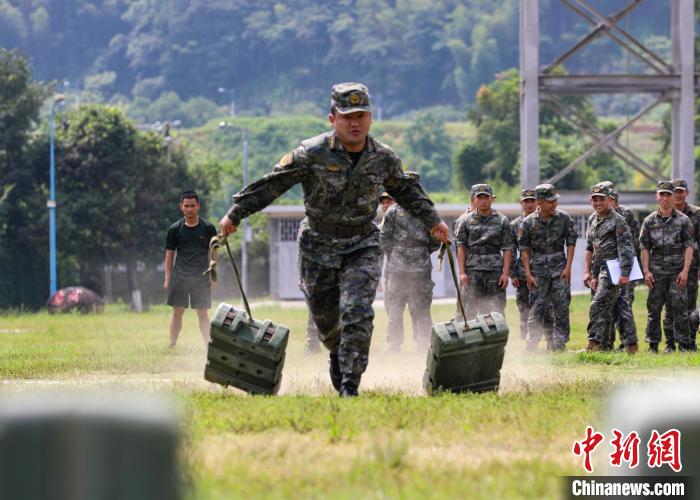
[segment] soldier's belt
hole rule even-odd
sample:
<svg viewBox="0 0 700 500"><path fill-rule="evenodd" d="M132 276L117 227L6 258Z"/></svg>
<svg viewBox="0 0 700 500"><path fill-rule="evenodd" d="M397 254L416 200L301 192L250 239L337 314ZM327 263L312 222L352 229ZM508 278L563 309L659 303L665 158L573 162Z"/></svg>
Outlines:
<svg viewBox="0 0 700 500"><path fill-rule="evenodd" d="M651 255L659 255L663 256L674 255L683 255L685 251L685 248L680 248L662 247L660 248L655 248L651 250Z"/></svg>
<svg viewBox="0 0 700 500"><path fill-rule="evenodd" d="M309 217L308 222L311 229L317 232L339 238L350 238L352 237L366 234L373 228L374 224L370 222L358 225L347 225L331 224L317 221Z"/></svg>
<svg viewBox="0 0 700 500"><path fill-rule="evenodd" d="M414 239L410 240L403 240L396 243L394 247L405 248L427 248L428 244L428 241Z"/></svg>
<svg viewBox="0 0 700 500"><path fill-rule="evenodd" d="M468 247L467 251L474 254L483 255L496 254L500 254L501 250L500 247L491 245L480 245L476 246Z"/></svg>
<svg viewBox="0 0 700 500"><path fill-rule="evenodd" d="M559 254L563 253L563 248L555 248L551 247L541 248L534 248L533 246L532 250L533 254Z"/></svg>

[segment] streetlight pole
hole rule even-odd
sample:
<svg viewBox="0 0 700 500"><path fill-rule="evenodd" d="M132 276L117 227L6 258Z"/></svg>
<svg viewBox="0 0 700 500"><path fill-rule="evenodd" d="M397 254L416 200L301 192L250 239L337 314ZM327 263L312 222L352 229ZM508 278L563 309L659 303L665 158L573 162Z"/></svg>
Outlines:
<svg viewBox="0 0 700 500"><path fill-rule="evenodd" d="M248 260L247 243L251 238L251 230L247 218L242 220L243 237L241 249L241 279L244 290L248 290ZM243 187L248 184L249 147L248 138L248 131L247 127L236 127L227 122L222 122L218 125L220 129L228 128L233 129L240 130L242 134L243 150Z"/></svg>
<svg viewBox="0 0 700 500"><path fill-rule="evenodd" d="M227 90L230 94L230 118L234 118L236 113L235 110L235 88L233 87L229 89L227 89L223 87L219 87L218 90L219 93L225 93Z"/></svg>
<svg viewBox="0 0 700 500"><path fill-rule="evenodd" d="M65 100L62 95L56 95L52 102L50 116L50 197L47 203L49 209L50 253L50 297L56 293L57 287L56 245L56 216L55 212L56 208L55 183L55 166L54 143L54 126L55 110L57 105Z"/></svg>

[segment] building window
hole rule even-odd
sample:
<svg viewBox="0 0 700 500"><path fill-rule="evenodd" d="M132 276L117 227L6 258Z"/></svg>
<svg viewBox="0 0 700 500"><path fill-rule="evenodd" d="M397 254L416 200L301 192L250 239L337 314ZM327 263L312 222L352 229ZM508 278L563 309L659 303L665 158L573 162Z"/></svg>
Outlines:
<svg viewBox="0 0 700 500"><path fill-rule="evenodd" d="M296 241L300 223L301 221L300 219L292 218L283 218L279 220L279 231L280 241Z"/></svg>

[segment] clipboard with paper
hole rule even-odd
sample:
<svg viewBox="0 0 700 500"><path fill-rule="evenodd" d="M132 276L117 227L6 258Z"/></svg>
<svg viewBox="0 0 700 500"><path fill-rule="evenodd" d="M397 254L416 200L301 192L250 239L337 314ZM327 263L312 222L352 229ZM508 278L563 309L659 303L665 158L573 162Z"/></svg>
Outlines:
<svg viewBox="0 0 700 500"><path fill-rule="evenodd" d="M611 259L605 261L608 272L611 282L615 285L619 284L621 273L619 261L618 259ZM632 269L629 276L630 282L644 279L644 277L639 264L638 259L634 256Z"/></svg>

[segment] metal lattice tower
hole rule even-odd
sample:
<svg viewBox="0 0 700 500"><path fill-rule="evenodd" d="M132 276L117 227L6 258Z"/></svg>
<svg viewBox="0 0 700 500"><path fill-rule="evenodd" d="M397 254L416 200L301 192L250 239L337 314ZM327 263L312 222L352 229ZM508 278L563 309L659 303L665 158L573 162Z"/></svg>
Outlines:
<svg viewBox="0 0 700 500"><path fill-rule="evenodd" d="M540 183L539 154L539 103L545 103L571 125L594 142L579 158L544 182L554 183L582 164L591 156L600 150L611 152L624 163L654 182L663 177L659 171L620 142L620 135L638 120L660 104L670 102L672 107L672 176L686 179L691 182L694 178L694 126L695 92L698 80L694 73L694 0L670 0L671 16L672 62L667 62L635 38L619 22L631 13L643 0L631 0L620 10L612 14L604 14L590 4L590 0L560 0L574 13L592 26L592 30L550 63L541 66L539 54L539 0L520 0L520 105L521 185L531 187ZM597 38L607 36L650 70L648 74L557 75L551 72ZM611 94L616 93L652 93L656 99L610 133L606 133L562 100L563 95L600 94ZM688 197L691 202L694 194L691 189Z"/></svg>

